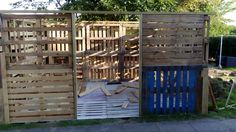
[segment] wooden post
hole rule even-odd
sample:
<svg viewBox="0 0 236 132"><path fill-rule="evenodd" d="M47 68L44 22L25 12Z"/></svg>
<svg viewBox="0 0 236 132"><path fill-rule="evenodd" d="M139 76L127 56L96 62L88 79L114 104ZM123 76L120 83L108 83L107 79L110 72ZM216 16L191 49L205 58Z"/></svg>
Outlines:
<svg viewBox="0 0 236 132"><path fill-rule="evenodd" d="M208 68L204 68L202 71L201 75L202 77L202 99L201 104L202 102L201 107L201 113L203 114L207 114L208 112L208 94L209 90L208 86L209 88L208 72Z"/></svg>
<svg viewBox="0 0 236 132"><path fill-rule="evenodd" d="M75 119L77 119L77 72L76 57L76 48L77 50L76 42L75 37L76 39L76 29L75 24L76 20L75 15L74 13L71 13L71 29L72 33L71 38L68 39L72 39L72 55L73 71L73 81L74 97L74 101L75 109L74 113L75 115Z"/></svg>
<svg viewBox="0 0 236 132"><path fill-rule="evenodd" d="M118 49L119 47L118 58L118 67L119 79L120 81L124 80L124 60L125 48L125 44L123 40L123 36L124 38L125 34L123 34L123 24L120 24L119 27L119 44Z"/></svg>
<svg viewBox="0 0 236 132"><path fill-rule="evenodd" d="M143 114L142 105L143 101L142 103L142 88L143 90L142 83L142 20L143 14L141 14L139 20L139 98L140 96L139 101L139 115L141 116Z"/></svg>
<svg viewBox="0 0 236 132"><path fill-rule="evenodd" d="M2 95L3 99L3 101L4 113L3 111L4 115L4 119L5 123L9 123L10 122L9 117L9 107L8 100L8 96L7 81L6 83L7 79L6 80L7 76L6 69L6 64L5 53L0 53L1 61L1 67L2 81L1 79L2 83L2 89L3 93L2 91L3 97Z"/></svg>

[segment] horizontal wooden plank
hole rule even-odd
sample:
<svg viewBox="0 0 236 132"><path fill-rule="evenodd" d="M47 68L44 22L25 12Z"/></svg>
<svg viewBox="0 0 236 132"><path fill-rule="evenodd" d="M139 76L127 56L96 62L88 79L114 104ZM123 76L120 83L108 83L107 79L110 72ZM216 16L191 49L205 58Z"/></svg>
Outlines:
<svg viewBox="0 0 236 132"><path fill-rule="evenodd" d="M145 37L143 37L142 43L143 41L142 45L151 45L166 44L172 45L177 44L202 44L204 39L203 37L170 37L164 38L166 37L161 38L149 37L151 38Z"/></svg>
<svg viewBox="0 0 236 132"><path fill-rule="evenodd" d="M65 110L74 109L73 103L56 103L58 104L54 103L56 104L36 104L26 105L22 104L22 105L9 106L9 110L22 111L36 111L42 109L46 109L50 111L55 111L55 109L60 109Z"/></svg>
<svg viewBox="0 0 236 132"><path fill-rule="evenodd" d="M143 53L149 53L154 52L152 53L167 52L172 52L170 51L174 52L178 52L177 51L181 52L182 50L182 52L185 51L202 51L203 49L204 48L200 46L196 47L198 46L189 47L191 46L187 47L175 47L171 46L169 47L143 47L142 49Z"/></svg>
<svg viewBox="0 0 236 132"><path fill-rule="evenodd" d="M176 23L163 23L151 22L149 23L144 23L143 22L142 27L144 31L148 29L152 29L165 28L169 28L167 29L174 28L179 28L177 29L181 28L179 29L183 28L185 29L186 28L202 28L204 27L204 23L183 23L185 22L181 23L183 22L178 23L180 22Z"/></svg>
<svg viewBox="0 0 236 132"><path fill-rule="evenodd" d="M72 115L74 110L62 110L64 111L60 110L54 110L50 111L36 111L30 112L32 111L22 112L12 112L8 113L11 115L9 116L14 116L14 118L17 118L18 116L22 117L25 116L23 117L38 116L45 116L50 115L48 116L63 115Z"/></svg>
<svg viewBox="0 0 236 132"><path fill-rule="evenodd" d="M74 116L72 112L72 115L62 115L58 116L60 115L56 116L45 116L29 117L25 117L19 118L21 117L13 118L15 117L10 118L10 122L15 123L20 123L33 122L52 121L59 121L66 120L70 120L74 119Z"/></svg>
<svg viewBox="0 0 236 132"><path fill-rule="evenodd" d="M11 15L2 14L2 18L5 19L48 19L63 18L69 18L72 16L69 14L40 14L42 15L38 14L33 14L35 15L28 14L24 15L20 14L15 15L17 14L9 14Z"/></svg>
<svg viewBox="0 0 236 132"><path fill-rule="evenodd" d="M57 26L59 27L17 27L11 28L13 27L0 28L0 31L3 32L10 32L17 31L15 32L24 31L30 31L28 32L37 31L42 31L40 32L45 31L71 31L71 27L61 27Z"/></svg>
<svg viewBox="0 0 236 132"><path fill-rule="evenodd" d="M161 29L163 30L149 29L144 29L142 30L142 34L145 38L145 36L156 35L164 36L166 35L170 36L175 35L183 36L188 35L201 35L202 37L203 33L203 29L194 30L186 29L188 30L184 29L179 28L181 29L171 29L167 30Z"/></svg>
<svg viewBox="0 0 236 132"><path fill-rule="evenodd" d="M50 98L49 97L53 98L64 97L73 97L73 92L69 92L67 93L44 93L30 94L10 94L8 95L9 99L25 98L41 98L46 97Z"/></svg>
<svg viewBox="0 0 236 132"><path fill-rule="evenodd" d="M26 41L21 40L13 41L15 40L2 41L3 46L4 44L9 45L14 45L18 44L16 45L23 44L43 44L41 45L50 44L71 44L71 41L66 39L57 39L56 36L54 40L49 40L51 39L47 40L24 40Z"/></svg>
<svg viewBox="0 0 236 132"><path fill-rule="evenodd" d="M185 53L169 52L161 52L147 53L148 52L144 53L143 52L142 57L145 61L145 59L152 59L150 58L159 59L185 59L202 58L203 56L203 54L201 53Z"/></svg>
<svg viewBox="0 0 236 132"><path fill-rule="evenodd" d="M23 77L7 77L7 81L57 81L70 80L72 79L72 75L66 75L64 76L39 76Z"/></svg>
<svg viewBox="0 0 236 132"><path fill-rule="evenodd" d="M20 88L12 89L8 89L8 93L11 94L17 94L32 93L56 93L69 92L73 92L73 88L72 86L70 87L64 87L48 88Z"/></svg>
<svg viewBox="0 0 236 132"><path fill-rule="evenodd" d="M146 14L148 15L143 15L142 23L143 21L144 23L147 22L204 22L205 18L204 15L200 14L191 14L183 15L185 14L175 15L162 15L150 14Z"/></svg>
<svg viewBox="0 0 236 132"><path fill-rule="evenodd" d="M23 82L13 83L8 82L8 87L27 87L42 86L56 86L60 85L58 86L72 85L72 80L64 81L60 80L62 81L49 81L33 82L25 82L21 83Z"/></svg>
<svg viewBox="0 0 236 132"><path fill-rule="evenodd" d="M14 104L15 105L22 104L26 105L37 104L43 104L58 103L74 103L74 98L70 98L66 97L62 98L64 97L60 97L58 98L46 98L34 99L36 98L30 99L28 98L24 100L23 99L17 100L8 100L8 101L10 105Z"/></svg>
<svg viewBox="0 0 236 132"><path fill-rule="evenodd" d="M147 59L143 59L143 66L167 66L165 65L172 66L178 66L193 65L199 65L204 64L202 58L198 58L186 59L161 59L149 58L145 58Z"/></svg>
<svg viewBox="0 0 236 132"><path fill-rule="evenodd" d="M31 70L26 69L24 70L7 70L7 74L28 74L32 73L32 74L47 73L72 73L72 69L45 69Z"/></svg>
<svg viewBox="0 0 236 132"><path fill-rule="evenodd" d="M71 63L70 65L66 64L53 64L37 65L30 64L28 65L16 65L10 66L9 65L8 70L25 70L25 69L29 70L33 70L46 69L68 69L72 68L72 67Z"/></svg>
<svg viewBox="0 0 236 132"><path fill-rule="evenodd" d="M72 53L65 51L55 51L53 52L45 52L39 53L35 52L25 53L6 53L6 56L56 56L54 57L59 56L72 56Z"/></svg>

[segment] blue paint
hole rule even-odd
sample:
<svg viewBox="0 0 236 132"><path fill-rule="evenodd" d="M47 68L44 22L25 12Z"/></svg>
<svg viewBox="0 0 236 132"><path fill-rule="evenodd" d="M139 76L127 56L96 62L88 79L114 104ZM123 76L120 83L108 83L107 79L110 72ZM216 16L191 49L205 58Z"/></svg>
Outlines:
<svg viewBox="0 0 236 132"><path fill-rule="evenodd" d="M148 85L148 94L149 92L148 99L148 112L150 113L154 113L154 71L147 72L148 74L147 78L148 80L147 79Z"/></svg>
<svg viewBox="0 0 236 132"><path fill-rule="evenodd" d="M161 71L160 67L157 67L156 74L156 83L157 91L156 106L156 111L157 113L161 113L161 106L160 108L161 104L161 74L160 69Z"/></svg>
<svg viewBox="0 0 236 132"><path fill-rule="evenodd" d="M181 67L177 67L176 78L176 93L175 108L176 112L180 112L180 94L181 80L182 82L181 75Z"/></svg>
<svg viewBox="0 0 236 132"><path fill-rule="evenodd" d="M168 71L167 67L163 67L163 73L164 71L163 80L163 103L162 101L163 105L162 103L163 109L163 113L166 114L167 112L167 103L168 91L167 87L168 83Z"/></svg>
<svg viewBox="0 0 236 132"><path fill-rule="evenodd" d="M174 109L174 81L175 83L174 76L174 67L170 67L170 86L169 84L170 88L169 86L170 91L169 100L169 113L173 113L174 112L173 107Z"/></svg>
<svg viewBox="0 0 236 132"><path fill-rule="evenodd" d="M188 112L190 113L194 111L194 106L193 108L194 104L194 97L193 93L194 95L195 80L195 71L193 67L190 67L189 74L189 85L188 83L189 87L189 88L188 92L189 90L188 95L189 95L188 98Z"/></svg>
<svg viewBox="0 0 236 132"><path fill-rule="evenodd" d="M182 89L182 112L186 112L187 104L187 66L183 66L183 74Z"/></svg>

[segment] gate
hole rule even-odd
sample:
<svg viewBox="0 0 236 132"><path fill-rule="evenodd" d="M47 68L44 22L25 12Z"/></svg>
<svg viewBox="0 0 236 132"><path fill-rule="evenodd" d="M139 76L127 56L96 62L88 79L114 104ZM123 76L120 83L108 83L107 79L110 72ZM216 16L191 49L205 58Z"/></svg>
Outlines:
<svg viewBox="0 0 236 132"><path fill-rule="evenodd" d="M74 93L72 70L72 21L71 14L32 14L19 15L9 14L1 14L1 32L3 51L4 52L1 56L1 63L3 83L5 121L14 123L17 122L31 122L74 119L76 114L75 113ZM57 62L52 62L52 60L57 60Z"/></svg>
<svg viewBox="0 0 236 132"><path fill-rule="evenodd" d="M202 14L168 14L170 15L162 14L157 15L145 14L141 18L140 45L140 81L142 97L141 108L143 113L155 113L164 114L178 112L187 112L189 113L199 111L205 107L206 100L202 100L203 96L206 96L207 87L203 86L203 82L201 74L207 62L208 58L207 54L208 48L208 42L207 38L209 23L209 16Z"/></svg>

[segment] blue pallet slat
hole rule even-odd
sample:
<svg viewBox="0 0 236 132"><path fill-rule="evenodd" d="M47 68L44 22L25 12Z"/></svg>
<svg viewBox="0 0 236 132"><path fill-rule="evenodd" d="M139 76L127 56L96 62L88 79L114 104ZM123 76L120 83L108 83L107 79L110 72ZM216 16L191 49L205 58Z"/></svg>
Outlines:
<svg viewBox="0 0 236 132"><path fill-rule="evenodd" d="M148 94L149 92L148 99L148 112L150 113L154 113L154 91L155 93L154 88L154 80L155 82L154 77L154 71L150 71L146 73L148 74L147 78L148 86L147 84L148 88Z"/></svg>
<svg viewBox="0 0 236 132"><path fill-rule="evenodd" d="M162 92L163 96L162 108L163 106L162 110L163 108L163 113L166 114L167 112L167 104L168 92L168 88L167 90L168 86L167 88L168 82L168 71L167 67L163 67L163 74L164 72L163 77L163 94Z"/></svg>
<svg viewBox="0 0 236 132"><path fill-rule="evenodd" d="M156 98L157 96L156 101L156 111L157 113L161 113L161 76L160 67L157 67L156 74L156 83L157 91L157 95Z"/></svg>
<svg viewBox="0 0 236 132"><path fill-rule="evenodd" d="M174 81L175 83L174 76L174 67L170 67L170 86L169 84L170 88L169 101L169 113L173 113L174 112L173 107L174 109Z"/></svg>
<svg viewBox="0 0 236 132"><path fill-rule="evenodd" d="M187 69L188 71L187 66L183 66L183 74L182 89L182 112L186 112L187 104Z"/></svg>
<svg viewBox="0 0 236 132"><path fill-rule="evenodd" d="M194 94L195 80L195 71L194 67L190 67L189 72L189 81L187 82L189 82L188 86L189 84L188 96L189 94L188 99L188 112L193 112L194 110L194 103L195 105L194 98Z"/></svg>
<svg viewBox="0 0 236 132"><path fill-rule="evenodd" d="M180 94L181 80L182 82L181 75L181 67L179 66L177 67L176 76L176 93L175 108L176 112L180 112Z"/></svg>

